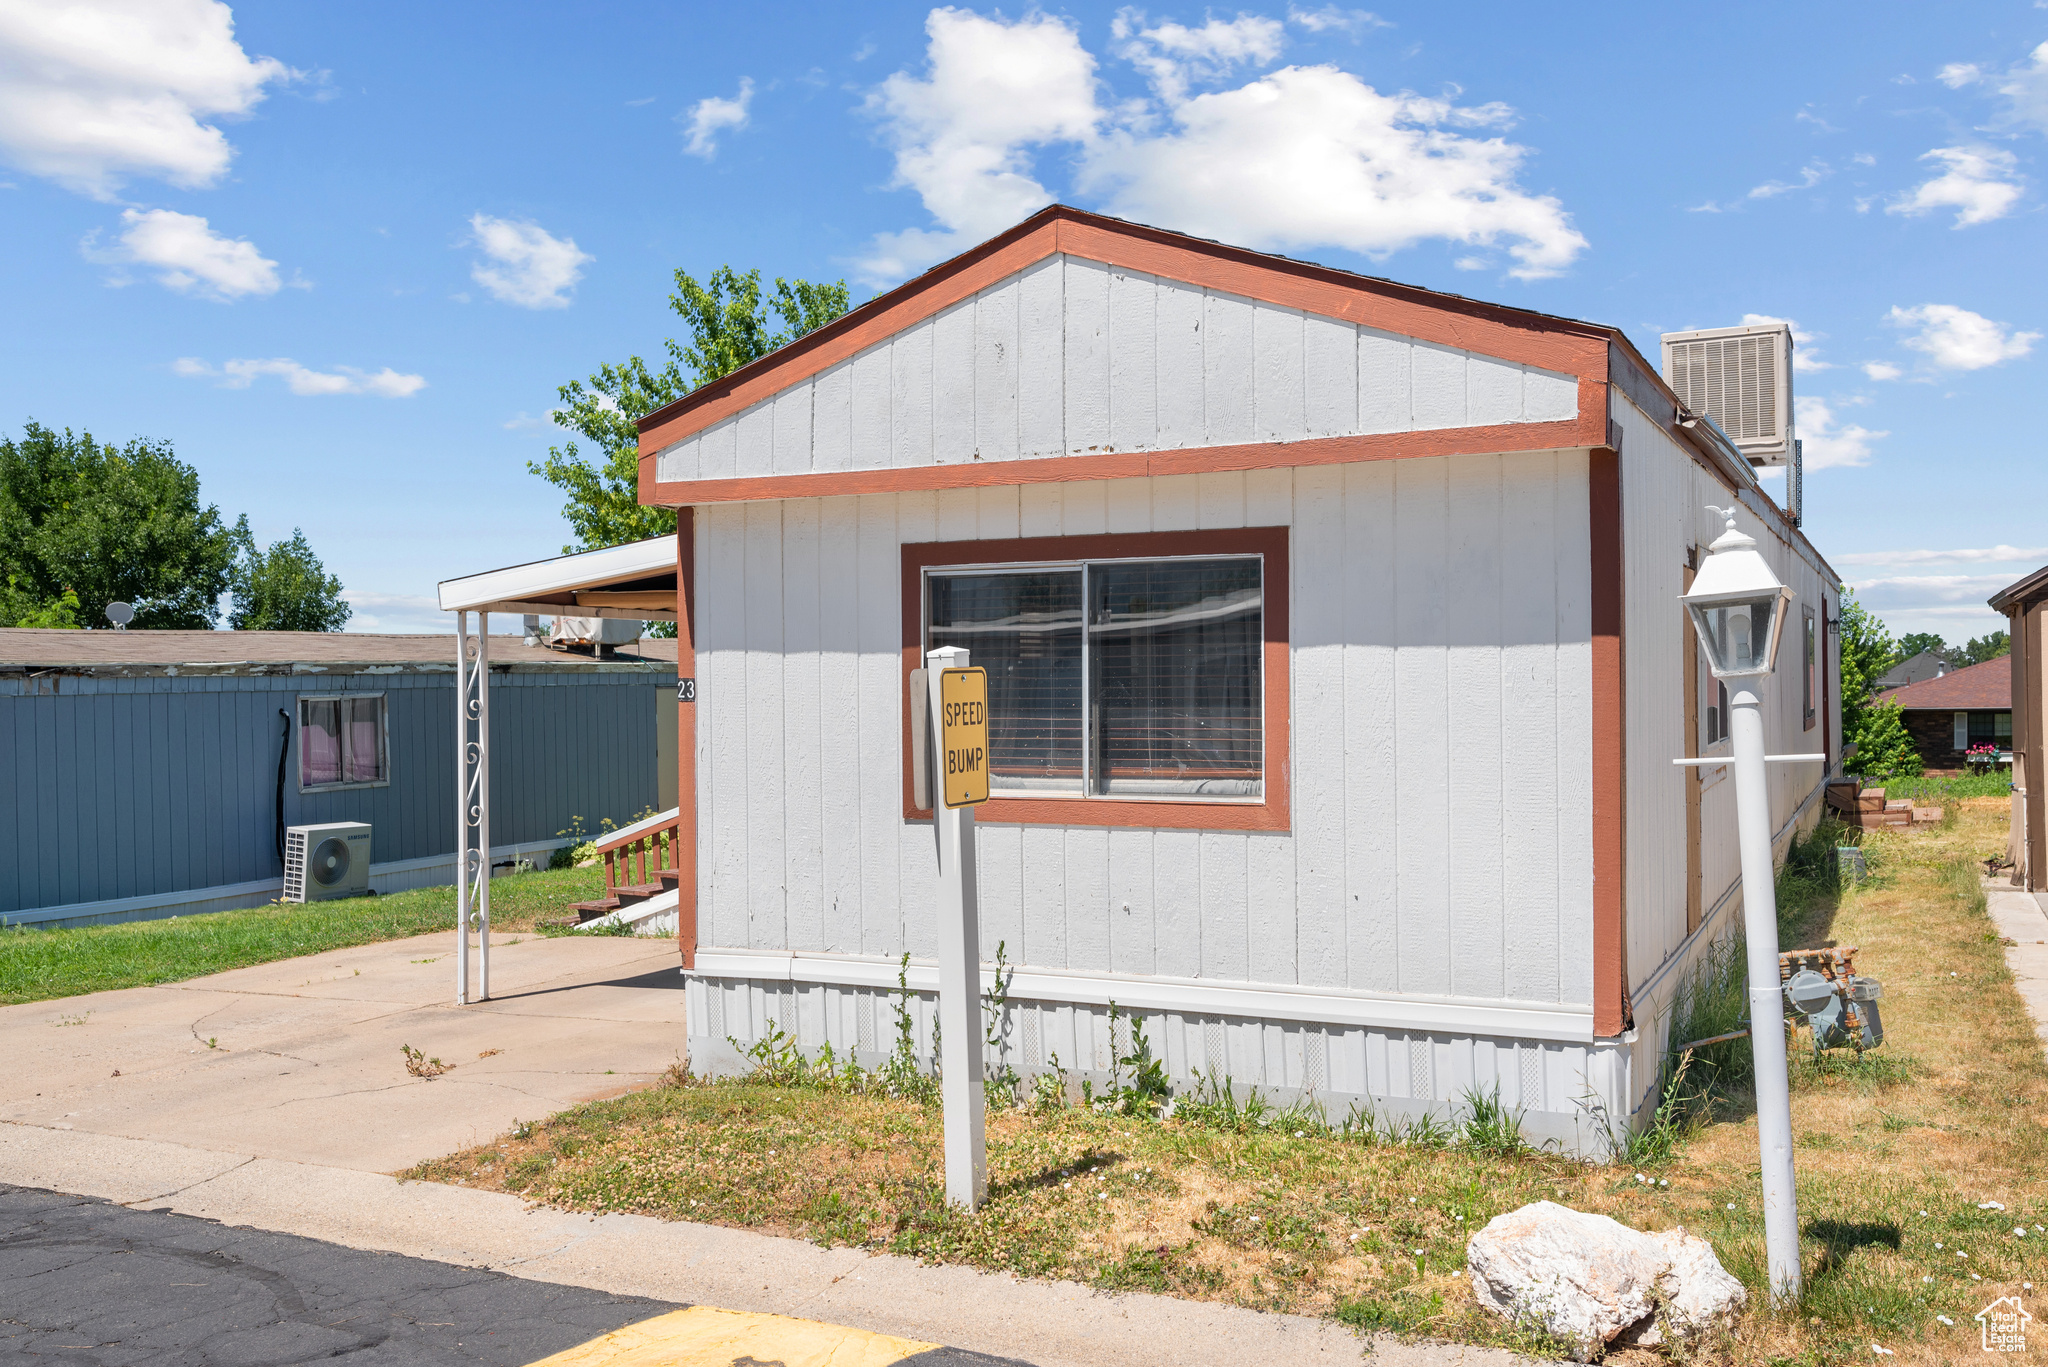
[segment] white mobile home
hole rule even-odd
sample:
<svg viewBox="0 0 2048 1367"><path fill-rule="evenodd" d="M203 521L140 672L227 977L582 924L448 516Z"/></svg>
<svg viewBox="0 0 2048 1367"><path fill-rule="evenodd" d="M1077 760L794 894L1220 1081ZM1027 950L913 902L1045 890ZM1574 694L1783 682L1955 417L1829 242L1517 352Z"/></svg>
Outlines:
<svg viewBox="0 0 2048 1367"><path fill-rule="evenodd" d="M995 797L977 813L983 957L1017 964L1007 1045L1019 1070L1107 1071L1109 1002L1141 1014L1177 1082L1199 1073L1286 1096L1440 1113L1475 1087L1521 1109L1529 1132L1587 1149L1653 1088L1668 995L1695 950L1738 920L1732 782L1670 761L1725 745L1721 697L1699 664L1677 599L1729 503L1798 600L1764 705L1774 751L1840 750L1831 693L1837 579L1714 425L1694 418L1621 332L1217 245L1058 206L641 422L641 501L679 509L680 744L681 925L693 1067L719 1071L772 1028L872 1060L887 1052L899 954L910 954L912 987L934 988L935 841L910 779L908 674L927 647L964 644L991 674ZM1770 780L1779 839L1817 816L1822 768L1775 765Z"/></svg>

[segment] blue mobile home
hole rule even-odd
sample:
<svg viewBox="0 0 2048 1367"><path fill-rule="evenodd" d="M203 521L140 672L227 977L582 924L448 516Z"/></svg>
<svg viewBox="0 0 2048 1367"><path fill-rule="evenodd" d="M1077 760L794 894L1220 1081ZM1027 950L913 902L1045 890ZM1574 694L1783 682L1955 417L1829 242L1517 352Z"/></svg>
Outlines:
<svg viewBox="0 0 2048 1367"><path fill-rule="evenodd" d="M100 923L258 905L279 896L283 827L352 820L373 826L371 887L383 892L454 880L456 835L455 662L453 635L172 631L57 631L0 629L0 901L0 923L53 925ZM579 815L586 829L674 803L674 643L644 639L595 658L501 636L490 641L493 859L547 858Z"/></svg>

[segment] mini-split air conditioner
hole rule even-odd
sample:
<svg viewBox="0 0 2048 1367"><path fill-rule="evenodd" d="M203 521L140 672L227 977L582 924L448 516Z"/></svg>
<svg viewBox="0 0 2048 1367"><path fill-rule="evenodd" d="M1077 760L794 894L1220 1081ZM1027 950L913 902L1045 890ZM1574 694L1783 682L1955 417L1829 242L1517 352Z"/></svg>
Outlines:
<svg viewBox="0 0 2048 1367"><path fill-rule="evenodd" d="M368 894L372 827L365 823L339 822L289 827L285 834L285 867L282 901L307 902Z"/></svg>
<svg viewBox="0 0 2048 1367"><path fill-rule="evenodd" d="M1788 325L1780 323L1666 333L1661 336L1665 380L1688 411L1710 417L1754 466L1783 466L1794 458L1792 371L1794 342Z"/></svg>

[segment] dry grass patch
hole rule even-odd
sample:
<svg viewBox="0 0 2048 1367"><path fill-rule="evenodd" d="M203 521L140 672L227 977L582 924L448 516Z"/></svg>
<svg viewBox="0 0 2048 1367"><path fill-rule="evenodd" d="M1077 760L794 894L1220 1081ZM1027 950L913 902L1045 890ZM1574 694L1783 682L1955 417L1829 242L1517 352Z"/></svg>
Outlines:
<svg viewBox="0 0 2048 1367"><path fill-rule="evenodd" d="M943 1204L940 1112L913 1100L841 1087L692 1082L676 1069L665 1086L583 1106L404 1175L520 1193L537 1204L715 1223L1016 1273L1334 1317L1358 1327L1544 1350L1476 1308L1462 1264L1468 1234L1497 1214L1546 1198L1652 1230L1681 1224L1706 1236L1761 1305L1763 1257L1753 1110L1746 1094L1724 1089L1668 1156L1647 1166L1591 1166L1501 1143L1384 1142L1291 1115L1149 1121L1070 1108L989 1113L990 1202L972 1217ZM1795 1059L1794 1109L1809 1294L1794 1313L1751 1315L1737 1336L1696 1354L1703 1361L1814 1364L1876 1359L1873 1342L1895 1351L1899 1364L1976 1358L1975 1311L2039 1276L2048 1215L2048 1070L2015 995L1970 864L2004 845L2004 804L1974 800L1942 829L1873 836L1865 845L1874 877L1842 898L1818 894L1785 945L1860 944L1859 968L1886 983L1887 1047L1864 1058Z"/></svg>

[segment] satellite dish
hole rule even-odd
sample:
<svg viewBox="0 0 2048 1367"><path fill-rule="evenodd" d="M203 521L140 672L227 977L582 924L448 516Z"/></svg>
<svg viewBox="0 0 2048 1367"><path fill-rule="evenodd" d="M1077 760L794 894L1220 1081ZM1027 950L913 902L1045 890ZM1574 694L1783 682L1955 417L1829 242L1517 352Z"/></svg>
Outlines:
<svg viewBox="0 0 2048 1367"><path fill-rule="evenodd" d="M117 630L125 630L128 624L134 619L135 613L132 605L123 601L109 602L105 610L105 615Z"/></svg>

